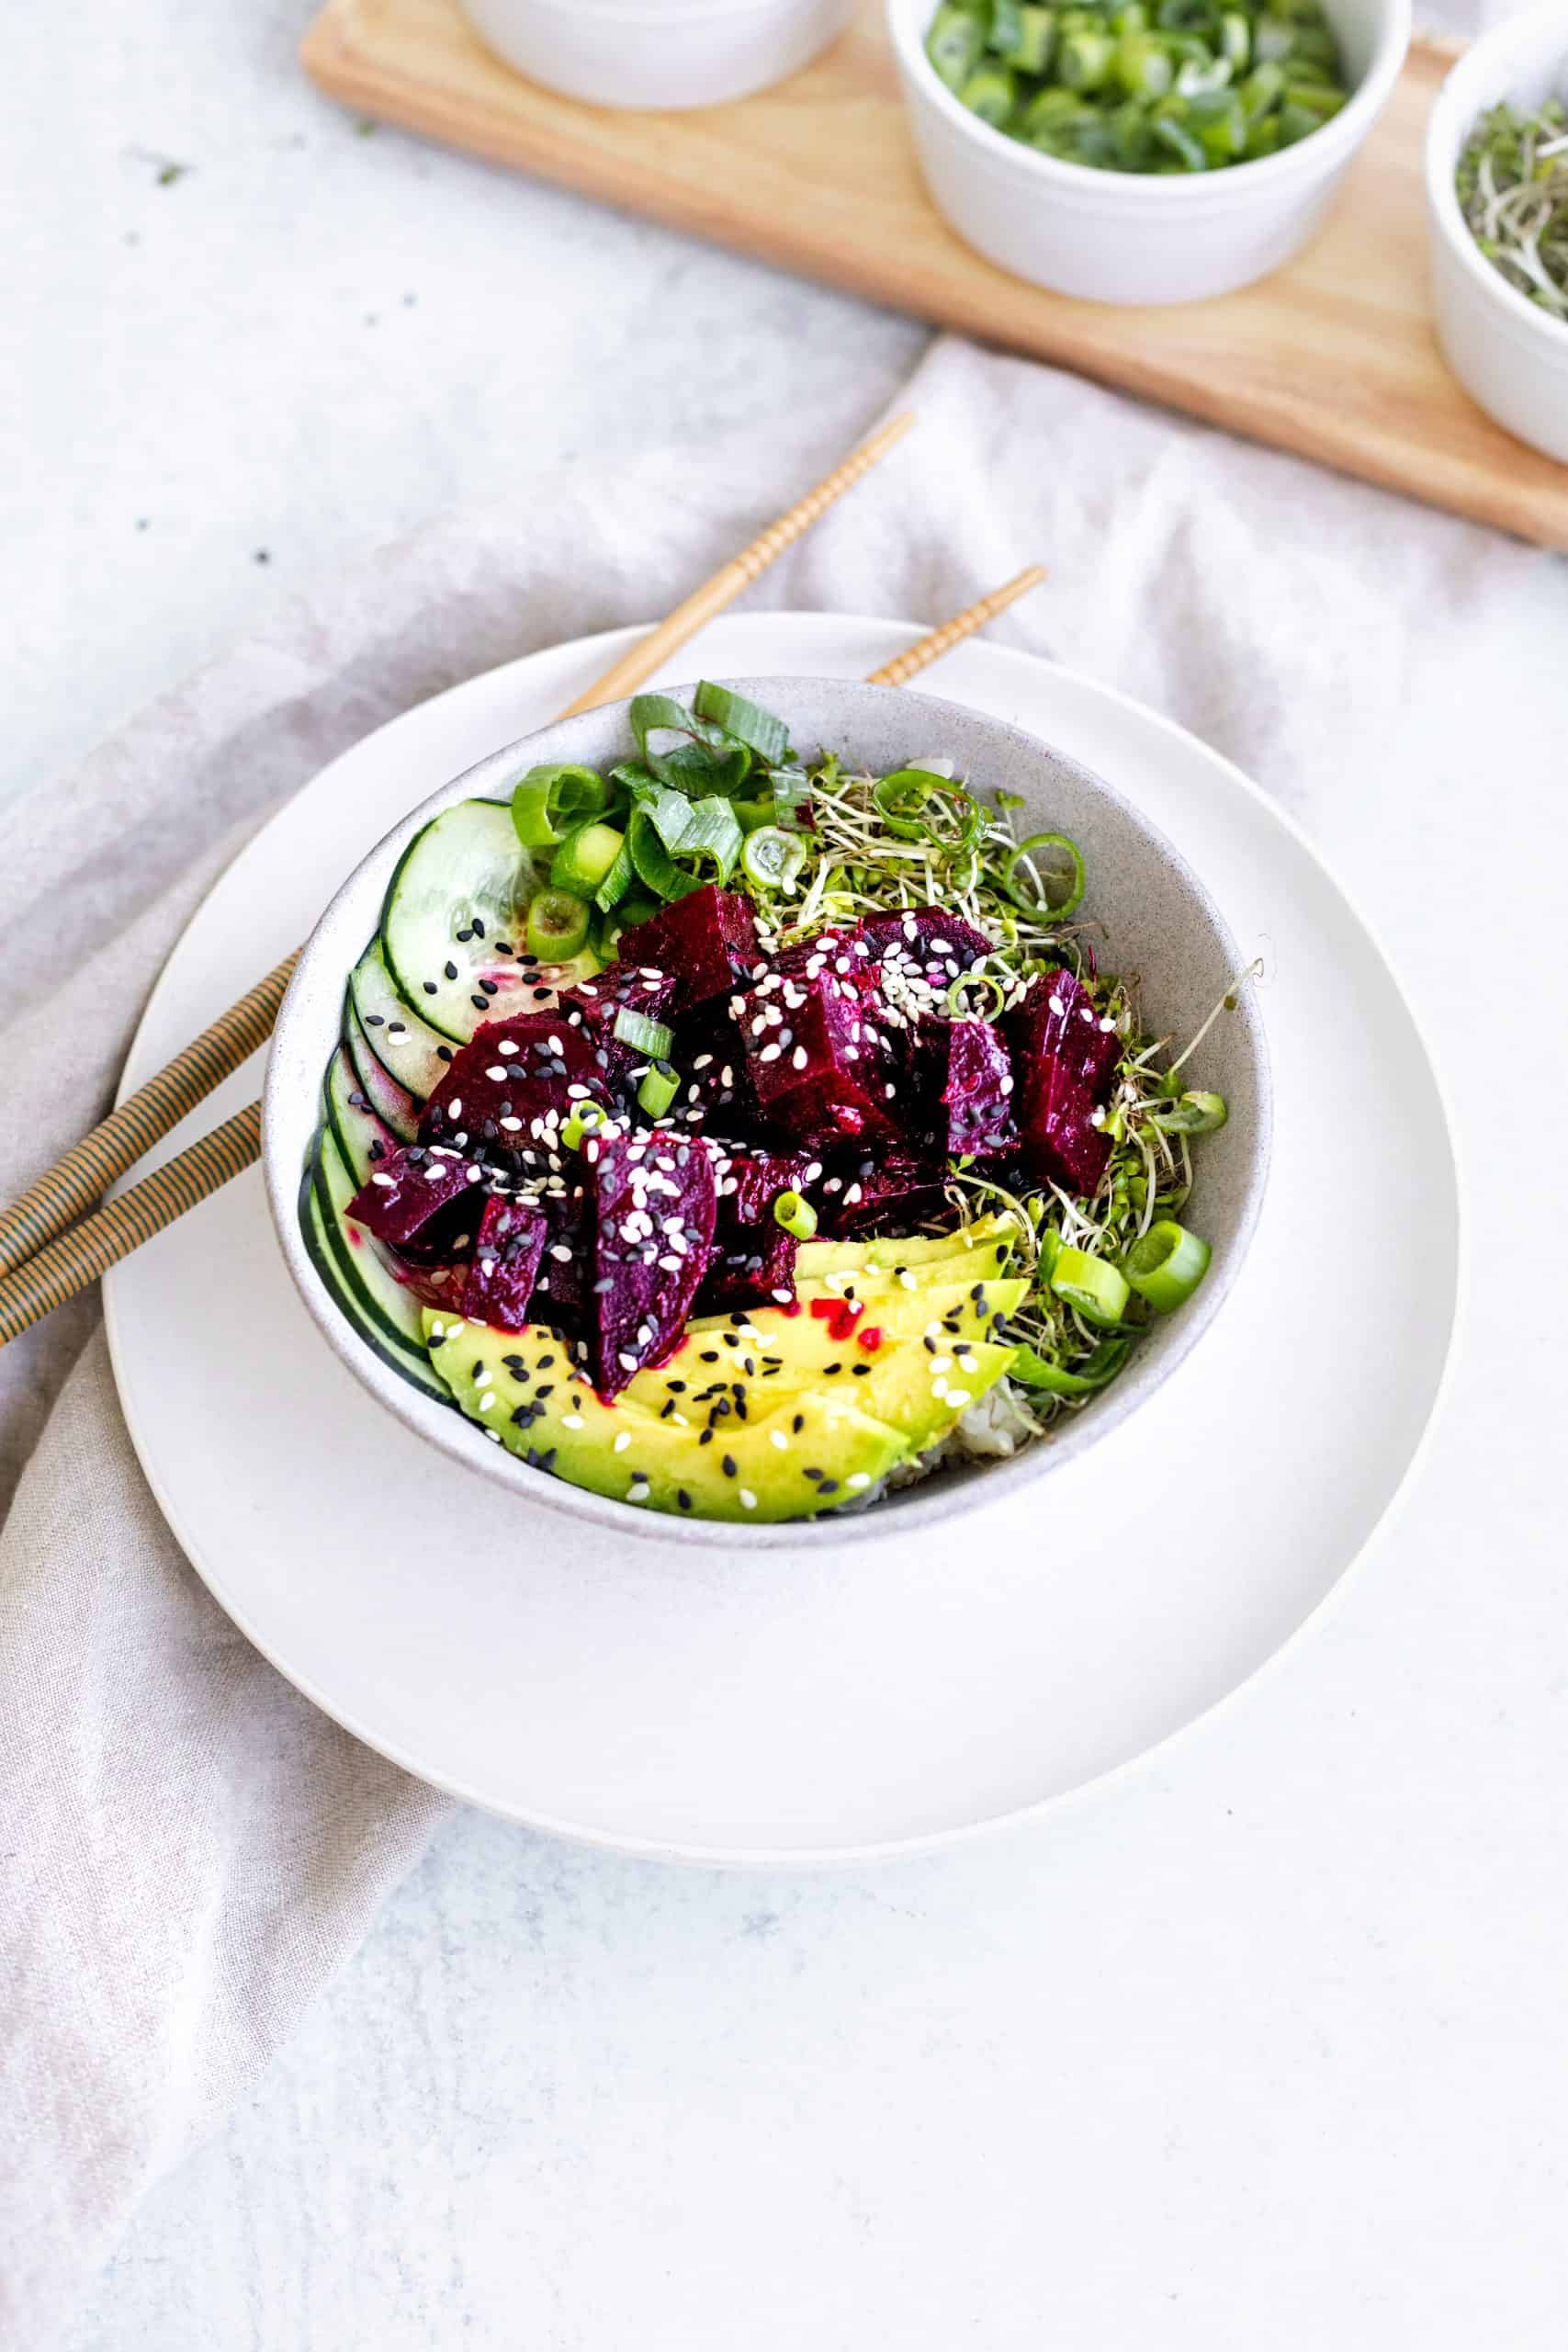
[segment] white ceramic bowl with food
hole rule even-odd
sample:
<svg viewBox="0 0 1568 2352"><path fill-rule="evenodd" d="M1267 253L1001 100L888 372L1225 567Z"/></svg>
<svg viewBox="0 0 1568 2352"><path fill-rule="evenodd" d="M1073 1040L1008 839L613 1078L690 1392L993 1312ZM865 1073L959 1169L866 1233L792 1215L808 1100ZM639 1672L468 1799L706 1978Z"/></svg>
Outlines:
<svg viewBox="0 0 1568 2352"><path fill-rule="evenodd" d="M1554 1L1497 28L1479 41L1451 71L1432 110L1427 137L1426 167L1432 294L1437 331L1448 364L1465 389L1505 429L1552 458L1568 462L1568 322L1558 321L1517 289L1483 255L1464 219L1455 187L1456 165L1478 119L1501 101L1533 110L1551 97L1568 98L1568 4Z"/></svg>
<svg viewBox="0 0 1568 2352"><path fill-rule="evenodd" d="M1185 1043L1196 1035L1234 983L1243 959L1217 909L1178 850L1106 782L1014 727L911 691L837 681L768 678L732 682L737 691L784 718L801 751L837 750L852 770L878 775L942 755L978 787L1016 793L1020 836L1046 830L1069 834L1082 851L1089 886L1080 914L1102 967L1135 980L1144 1033ZM561 721L497 752L436 792L372 850L333 899L305 947L276 1025L265 1091L263 1154L270 1204L284 1257L314 1322L341 1360L412 1432L529 1500L626 1533L671 1534L671 1520L577 1487L488 1441L485 1430L417 1387L367 1344L322 1273L302 1222L302 1188L321 1120L323 1074L340 1045L347 977L377 936L390 880L410 843L441 813L473 799L499 802L502 841L513 786L528 768L549 762L606 769L627 753L631 740L625 704ZM1209 1272L1179 1312L1156 1317L1111 1385L1010 1459L956 1465L845 1515L768 1524L681 1519L681 1539L727 1546L827 1544L893 1535L1050 1476L1127 1419L1171 1375L1213 1324L1241 1267L1259 1210L1269 1157L1270 1091L1262 1022L1250 987L1212 1025L1184 1073L1186 1083L1225 1097L1229 1122L1200 1138L1187 1221L1213 1246Z"/></svg>
<svg viewBox="0 0 1568 2352"><path fill-rule="evenodd" d="M566 96L612 108L679 110L739 99L800 72L843 29L853 0L460 0L465 15L488 47L526 77Z"/></svg>
<svg viewBox="0 0 1568 2352"><path fill-rule="evenodd" d="M1343 108L1320 129L1281 153L1209 172L1166 175L1100 169L1048 156L991 127L961 103L931 64L924 45L938 0L887 0L888 20L914 136L930 194L958 235L985 256L1019 277L1064 295L1117 304L1166 304L1218 297L1254 281L1285 264L1316 232L1349 164L1388 98L1407 51L1411 23L1411 0L1324 0L1325 12L1338 40L1353 94Z"/></svg>

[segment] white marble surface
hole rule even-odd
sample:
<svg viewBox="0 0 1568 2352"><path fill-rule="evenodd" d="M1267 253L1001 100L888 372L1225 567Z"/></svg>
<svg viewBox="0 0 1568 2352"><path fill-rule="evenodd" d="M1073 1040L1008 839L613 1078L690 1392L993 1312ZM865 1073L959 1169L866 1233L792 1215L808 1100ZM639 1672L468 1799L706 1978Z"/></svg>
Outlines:
<svg viewBox="0 0 1568 2352"><path fill-rule="evenodd" d="M153 2196L72 2337L70 2352L861 2352L868 2346L1068 2352L1556 2350L1568 2320L1568 2053L1561 1977L1568 1920L1568 1636L1553 1464L1562 1445L1561 1279L1506 1230L1486 1232L1472 1344L1420 1486L1329 1617L1212 1722L1046 1824L941 1860L814 1882L688 1874L574 1853L473 1815L458 1817L248 2108ZM494 481L517 454L686 438L808 402L851 434L892 389L922 343L914 327L380 131L366 140L300 85L290 62L305 1L87 0L68 14L15 12L0 89L0 152L13 197L0 249L6 786L36 782L311 570L332 565ZM1516 976L1551 1054L1561 1033L1559 749L1543 743L1476 788L1467 839L1343 789L1306 811L1429 1006L1457 1007L1456 955ZM1559 1083L1489 1109L1484 1021L1463 1031L1466 1156L1517 1155L1521 1193L1551 1226L1565 1135ZM1506 894L1506 945L1454 883L1455 862ZM695 378L668 322L717 329L712 370ZM192 166L162 187L151 154Z"/></svg>

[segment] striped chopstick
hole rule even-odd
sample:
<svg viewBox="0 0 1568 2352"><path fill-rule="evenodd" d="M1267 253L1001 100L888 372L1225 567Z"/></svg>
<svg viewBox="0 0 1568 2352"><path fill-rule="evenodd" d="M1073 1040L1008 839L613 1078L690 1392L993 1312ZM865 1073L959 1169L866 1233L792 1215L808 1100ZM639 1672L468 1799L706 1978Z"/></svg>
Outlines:
<svg viewBox="0 0 1568 2352"><path fill-rule="evenodd" d="M867 683L897 686L907 683L968 638L976 634L1008 607L1045 580L1044 567L1032 565L998 590L971 605L869 674Z"/></svg>
<svg viewBox="0 0 1568 2352"><path fill-rule="evenodd" d="M297 950L104 1120L0 1216L0 1275L15 1270L60 1235L122 1174L267 1039L298 957Z"/></svg>
<svg viewBox="0 0 1568 2352"><path fill-rule="evenodd" d="M250 1165L259 1157L262 1105L259 1101L251 1103L117 1199L42 1248L0 1283L0 1347L45 1317Z"/></svg>
<svg viewBox="0 0 1568 2352"><path fill-rule="evenodd" d="M106 1207L44 1246L19 1269L0 1279L0 1346L4 1346L250 1165L259 1156L261 1103L252 1103ZM867 683L902 684L973 635L1045 576L1035 566L932 630L872 673Z"/></svg>
<svg viewBox="0 0 1568 2352"><path fill-rule="evenodd" d="M110 1185L265 1042L299 953L296 950L33 1184L0 1218L0 1277L13 1271L95 1206ZM914 416L903 412L888 421L618 659L558 716L573 716L627 695L750 584L912 429Z"/></svg>

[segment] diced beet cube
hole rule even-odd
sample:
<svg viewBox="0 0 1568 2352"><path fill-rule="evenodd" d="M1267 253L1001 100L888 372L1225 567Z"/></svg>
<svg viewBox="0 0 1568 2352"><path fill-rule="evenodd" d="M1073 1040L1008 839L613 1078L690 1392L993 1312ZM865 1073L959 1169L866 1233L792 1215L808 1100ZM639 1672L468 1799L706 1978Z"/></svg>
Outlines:
<svg viewBox="0 0 1568 2352"><path fill-rule="evenodd" d="M779 1226L772 1209L782 1192L802 1190L813 1170L819 1177L821 1167L806 1154L721 1150L718 1158L714 1254L697 1302L704 1312L719 1312L761 1304L783 1304L794 1295L797 1238Z"/></svg>
<svg viewBox="0 0 1568 2352"><path fill-rule="evenodd" d="M582 1027L570 1025L564 1013L545 1011L483 1025L468 1046L460 1049L421 1117L421 1140L440 1142L463 1134L469 1148L492 1160L498 1153L535 1151L552 1141L555 1130L581 1100L609 1101L605 1071L596 1061L594 1042Z"/></svg>
<svg viewBox="0 0 1568 2352"><path fill-rule="evenodd" d="M1021 1007L1010 1018L1021 1156L1032 1175L1086 1196L1098 1189L1111 1150L1109 1138L1096 1124L1096 1114L1104 1105L1122 1050L1122 1040L1114 1029L1104 1027L1083 984L1063 969L1042 976L1032 986Z"/></svg>
<svg viewBox="0 0 1568 2352"><path fill-rule="evenodd" d="M1111 1152L1111 1137L1094 1124L1098 1108L1088 1090L1055 1061L1045 1076L1024 1099L1020 1114L1021 1154L1030 1174L1087 1197L1098 1189Z"/></svg>
<svg viewBox="0 0 1568 2352"><path fill-rule="evenodd" d="M682 1077L682 1091L670 1116L676 1125L724 1137L754 1133L757 1121L756 1099L741 1035L725 1002L715 1001L678 1019L670 1058Z"/></svg>
<svg viewBox="0 0 1568 2352"><path fill-rule="evenodd" d="M840 1155L817 1193L820 1232L830 1238L881 1231L908 1232L942 1215L946 1204L941 1170L928 1155L897 1145L857 1159Z"/></svg>
<svg viewBox="0 0 1568 2352"><path fill-rule="evenodd" d="M417 1244L437 1220L447 1233L457 1228L444 1213L479 1193L476 1165L468 1155L415 1145L389 1155L349 1204L347 1214L391 1248L403 1251ZM475 1218L479 1213L477 1197L472 1204Z"/></svg>
<svg viewBox="0 0 1568 2352"><path fill-rule="evenodd" d="M970 922L932 906L868 918L862 926L863 933L879 957L888 956L923 977L944 996L954 979L992 951L992 943Z"/></svg>
<svg viewBox="0 0 1568 2352"><path fill-rule="evenodd" d="M900 1131L891 1106L897 1095L897 1069L876 1001L852 972L837 970L838 959L825 955L795 972L781 969L744 995L739 1020L761 1116L794 1147L825 1151L848 1142L894 1142Z"/></svg>
<svg viewBox="0 0 1568 2352"><path fill-rule="evenodd" d="M533 1304L536 1322L579 1324L585 1320L592 1296L594 1201L586 1154L599 1148L589 1143L580 1163L575 1155L561 1155L570 1161L557 1190L547 1191L537 1203L546 1219L547 1234Z"/></svg>
<svg viewBox="0 0 1568 2352"><path fill-rule="evenodd" d="M1000 1037L988 1023L976 1018L951 1022L946 1032L945 1078L941 1100L946 1112L946 1149L953 1156L980 1156L1009 1148L1016 1138L1011 1102L1014 1083L1009 1056Z"/></svg>
<svg viewBox="0 0 1568 2352"><path fill-rule="evenodd" d="M706 884L623 932L617 946L621 963L673 976L676 985L675 1006L682 1012L732 990L749 976L759 956L750 902L738 895Z"/></svg>
<svg viewBox="0 0 1568 2352"><path fill-rule="evenodd" d="M712 1153L702 1144L649 1131L603 1143L594 1150L592 1177L596 1201L592 1310L587 1336L591 1375L601 1395L613 1397L643 1365L661 1360L678 1341L711 1258L716 1212L715 1166Z"/></svg>
<svg viewBox="0 0 1568 2352"><path fill-rule="evenodd" d="M528 1309L547 1238L546 1220L533 1205L493 1196L487 1203L477 1232L461 1301L461 1313L468 1319L511 1331L522 1330L529 1321Z"/></svg>
<svg viewBox="0 0 1568 2352"><path fill-rule="evenodd" d="M1018 1053L1027 1061L1053 1057L1098 1102L1104 1099L1103 1092L1122 1054L1122 1040L1114 1026L1104 1026L1104 1018L1097 1013L1088 990L1073 973L1064 968L1040 976L1032 985L1021 1004L1008 1019Z"/></svg>
<svg viewBox="0 0 1568 2352"><path fill-rule="evenodd" d="M624 1009L654 1022L666 1023L678 988L674 975L640 970L637 967L615 962L593 978L562 991L558 1001L558 1013L588 1038L593 1049L594 1065L608 1086L624 1091L631 1070L647 1067L647 1052L615 1036L616 1017Z"/></svg>
<svg viewBox="0 0 1568 2352"><path fill-rule="evenodd" d="M748 1247L730 1246L716 1250L696 1302L701 1313L724 1313L758 1306L787 1306L794 1299L798 1240L773 1222L770 1230L759 1227L750 1238Z"/></svg>

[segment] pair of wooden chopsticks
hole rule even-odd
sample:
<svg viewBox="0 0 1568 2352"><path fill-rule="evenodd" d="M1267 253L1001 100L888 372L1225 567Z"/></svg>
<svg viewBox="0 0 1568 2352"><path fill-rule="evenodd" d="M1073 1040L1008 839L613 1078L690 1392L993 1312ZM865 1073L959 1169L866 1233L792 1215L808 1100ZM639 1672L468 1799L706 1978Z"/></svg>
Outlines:
<svg viewBox="0 0 1568 2352"><path fill-rule="evenodd" d="M261 1104L252 1102L106 1207L90 1214L107 1188L259 1048L269 1035L299 955L296 950L116 1110L0 1215L0 1347L17 1337L252 1163L259 1156ZM728 605L908 432L915 419L906 413L889 422L622 656L559 716L569 717L627 696ZM1045 576L1033 566L935 629L870 675L873 683L901 685L980 628Z"/></svg>

